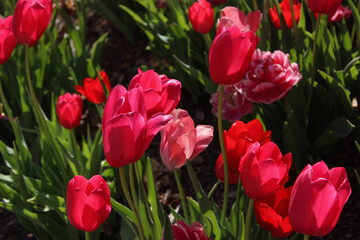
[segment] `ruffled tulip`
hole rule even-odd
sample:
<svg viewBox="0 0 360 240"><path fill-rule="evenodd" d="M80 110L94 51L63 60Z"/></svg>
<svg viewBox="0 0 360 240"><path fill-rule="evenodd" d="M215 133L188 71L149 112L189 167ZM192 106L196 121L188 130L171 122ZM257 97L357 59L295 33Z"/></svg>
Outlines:
<svg viewBox="0 0 360 240"><path fill-rule="evenodd" d="M295 63L290 63L288 54L286 54L281 51L276 51L273 53L266 51L261 51L260 49L256 49L252 57L252 58L248 73L241 83L241 89L246 98L257 103L264 103L269 104L284 97L291 88L300 81L302 77L299 71L299 66Z"/></svg>
<svg viewBox="0 0 360 240"><path fill-rule="evenodd" d="M233 122L252 112L253 110L253 102L249 101L248 99L244 97L239 88L239 83L232 85L226 85L224 88L223 98L222 113L222 118L227 120ZM218 115L218 111L219 91L220 87L218 87L218 91L211 96L210 102L212 105L212 113L216 116Z"/></svg>
<svg viewBox="0 0 360 240"><path fill-rule="evenodd" d="M99 77L95 79L89 78L85 78L83 81L83 86L79 85L76 85L75 88L78 92L84 96L88 100L96 104L100 104L106 100L105 94ZM99 73L103 82L110 93L111 89L110 82L106 72L102 71L99 72Z"/></svg>
<svg viewBox="0 0 360 240"><path fill-rule="evenodd" d="M2 20L0 17L0 64L4 64L10 57L13 51L17 44L17 41L13 34L11 27L12 27L13 16L10 16Z"/></svg>
<svg viewBox="0 0 360 240"><path fill-rule="evenodd" d="M331 14L335 13L335 12L341 4L342 0L308 0L307 2L310 10L315 13L319 13L331 15Z"/></svg>
<svg viewBox="0 0 360 240"><path fill-rule="evenodd" d="M280 189L259 201L254 201L254 210L257 222L263 229L270 232L273 238L285 238L289 236L293 231L292 225L290 225L288 213L290 197L293 186L286 188L282 187Z"/></svg>
<svg viewBox="0 0 360 240"><path fill-rule="evenodd" d="M346 7L345 7L341 4L340 4L336 11L329 17L329 21L336 22L334 21L338 21L341 22L343 18L346 19L350 17L352 12L350 11L348 6Z"/></svg>
<svg viewBox="0 0 360 240"><path fill-rule="evenodd" d="M188 16L191 24L195 31L202 34L208 33L211 29L214 24L214 11L212 8L211 4L205 0L198 0L200 1L194 3L193 5L189 7Z"/></svg>
<svg viewBox="0 0 360 240"><path fill-rule="evenodd" d="M148 118L157 113L161 113L170 114L176 107L180 100L181 92L181 83L177 80L173 79L169 79L166 75L158 75L154 70L150 70L143 72L138 68L138 73L131 81L129 85L128 90L134 89L135 88L142 87L143 91L143 96L145 100L146 107L147 113Z"/></svg>
<svg viewBox="0 0 360 240"><path fill-rule="evenodd" d="M293 26L292 13L291 11L290 0L285 0L279 4L279 6L281 10L282 15L284 16L285 22L288 28L292 28ZM281 26L278 14L275 5L274 7L269 9L271 19L273 23L276 28L281 29ZM293 0L293 7L295 18L295 22L298 23L300 17L301 7L301 3L297 0Z"/></svg>
<svg viewBox="0 0 360 240"><path fill-rule="evenodd" d="M292 161L292 155L289 153L283 156L275 143L269 142L262 146L257 142L249 147L245 155L241 158L239 168L242 184L247 195L253 199L258 200L267 196L274 192L283 186L288 179L288 174Z"/></svg>
<svg viewBox="0 0 360 240"><path fill-rule="evenodd" d="M103 113L102 127L104 151L105 157L109 164L114 167L121 167L135 162L141 158L153 138L172 118L171 116L160 113L157 114L148 119L147 116L143 92L141 88L137 88L127 91L123 86L119 85L112 90L106 103Z"/></svg>
<svg viewBox="0 0 360 240"><path fill-rule="evenodd" d="M199 154L209 145L213 137L213 127L206 125L198 125L195 129L194 121L189 115L187 111L180 109L175 109L171 114L173 121L167 124L161 131L161 136L160 153L163 163L171 170L182 167L186 163L186 159L191 160L195 158Z"/></svg>
<svg viewBox="0 0 360 240"><path fill-rule="evenodd" d="M13 17L12 29L15 37L20 44L32 46L36 44L43 34L48 26L51 20L53 9L51 0L19 0L16 4L14 11Z"/></svg>
<svg viewBox="0 0 360 240"><path fill-rule="evenodd" d="M174 237L175 240L211 240L211 239L207 237L205 232L202 227L202 226L199 222L195 222L190 225L191 226L186 225L186 223L180 220L178 220L176 224L172 224L172 228ZM160 239L163 240L163 238Z"/></svg>
<svg viewBox="0 0 360 240"><path fill-rule="evenodd" d="M252 32L253 31L242 32L238 27L234 26L227 29L220 34L216 36L210 47L209 60L209 69L212 80L218 84L225 84L227 85L236 83L243 79L249 67L251 60L251 58L256 48L258 41L257 35Z"/></svg>
<svg viewBox="0 0 360 240"><path fill-rule="evenodd" d="M245 17L245 13L243 12L239 9L235 7L225 7L221 12L221 16L217 24L217 31L216 35L220 34L223 31L233 26L235 26L239 28L241 32L253 31L251 32L256 33L259 27L262 17L262 13L258 10L248 13Z"/></svg>
<svg viewBox="0 0 360 240"><path fill-rule="evenodd" d="M95 231L107 218L111 211L110 193L109 188L104 180L100 175L96 175L88 180L82 176L78 175L69 181L67 189L67 200L66 204L68 217L70 222L76 229L89 232Z"/></svg>
<svg viewBox="0 0 360 240"><path fill-rule="evenodd" d="M77 94L73 94L67 93L65 95L59 96L56 107L56 111L58 118L59 121L63 127L67 129L71 129L75 128L79 125L81 118L83 103L81 96Z"/></svg>
<svg viewBox="0 0 360 240"><path fill-rule="evenodd" d="M255 119L246 124L242 121L238 121L232 124L231 128L230 128L227 133L226 129L223 134L228 163L230 184L237 184L240 175L239 168L240 160L245 154L247 150L253 143L257 142L261 145L271 141L271 131L264 131L262 124L259 120ZM224 175L223 158L221 153L217 160L215 168L215 172L218 179L224 182Z"/></svg>
<svg viewBox="0 0 360 240"><path fill-rule="evenodd" d="M290 222L296 232L313 236L324 236L331 232L335 226L338 220L344 205L348 199L351 193L351 189L345 169L342 167L336 167L329 170L326 164L322 161L312 165L307 165L297 178L291 195L289 207L289 216Z"/></svg>

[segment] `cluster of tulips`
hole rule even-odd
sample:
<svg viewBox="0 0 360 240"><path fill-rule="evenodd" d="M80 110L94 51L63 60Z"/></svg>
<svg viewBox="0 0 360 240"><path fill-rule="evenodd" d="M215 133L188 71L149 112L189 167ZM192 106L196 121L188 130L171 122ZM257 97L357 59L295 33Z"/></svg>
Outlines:
<svg viewBox="0 0 360 240"><path fill-rule="evenodd" d="M293 186L286 186L292 162L292 153L283 155L276 144L271 141L271 131L265 131L261 122L256 119L247 123L237 120L252 111L252 102L269 104L284 97L302 78L297 64L290 62L289 55L279 50L273 53L257 49L258 39L256 34L263 14L257 10L246 15L240 10L233 7L225 7L217 24L216 35L210 47L209 56L209 70L212 80L219 85L218 92L211 97L211 102L218 117L219 138L222 152L216 162L215 170L217 178L225 184L224 200L220 224L224 224L229 192L229 184L241 184L249 199L249 209L254 206L257 223L275 238L286 238L294 231L305 235L324 236L333 229L351 192L351 188L344 167L335 167L330 170L323 161L305 167L297 178ZM82 86L77 85L73 87L79 94L66 93L58 97L56 111L59 122L65 129L72 129L79 126L83 109L83 97L95 104L105 103L102 115L103 152L109 165L119 169L122 187L128 202L135 216L140 238L145 239L137 207L128 192L124 172L124 166L131 166L142 158L156 134L161 132L160 156L164 164L177 175L177 170L198 156L212 142L214 127L206 125L196 126L186 110L176 109L181 96L181 82L164 75L160 75L153 70L143 72L139 69L137 75L133 77L127 89L120 84L111 89L109 77L103 70L96 79L84 78ZM108 217L111 211L110 190L105 180L99 175L92 176L88 181L84 176L76 175L70 181L67 188L66 205L68 219L75 228L89 233L96 230ZM52 16L52 0L19 0L16 5L14 15L0 21L0 59L2 64L8 60L17 43L30 47L34 46L47 28ZM205 35L214 25L214 13L210 1L200 0L189 7L189 18L195 31ZM186 222L180 220L171 226L175 239L209 239L199 222L191 223L186 202L182 195L181 201ZM323 4L322 1L308 0L309 7L314 13L330 15L332 21L348 15L348 9L343 7L339 1L335 4ZM285 0L279 5L289 28L293 23L289 0ZM276 9L270 9L271 19L276 27L280 26ZM229 130L222 131L222 117L234 122ZM251 211L249 211L246 220L245 238L249 238ZM293 1L296 22L299 18L300 2ZM31 93L36 105L36 96Z"/></svg>

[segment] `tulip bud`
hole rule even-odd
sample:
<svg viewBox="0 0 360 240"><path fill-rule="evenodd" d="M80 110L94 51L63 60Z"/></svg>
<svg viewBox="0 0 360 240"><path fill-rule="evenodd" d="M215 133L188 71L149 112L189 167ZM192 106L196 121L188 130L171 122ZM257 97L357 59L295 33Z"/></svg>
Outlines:
<svg viewBox="0 0 360 240"><path fill-rule="evenodd" d="M13 16L8 16L7 18L3 19L0 18L0 64L4 64L10 57L13 51L17 44L17 41L14 36L11 28L12 26Z"/></svg>
<svg viewBox="0 0 360 240"><path fill-rule="evenodd" d="M65 95L59 96L57 103L56 110L56 114L57 112L58 119L62 126L67 129L71 129L75 128L79 125L81 117L82 112L83 102L81 96L77 94L73 94L67 93Z"/></svg>
<svg viewBox="0 0 360 240"><path fill-rule="evenodd" d="M211 4L205 0L199 0L199 2L195 2L189 9L188 15L190 20L191 24L196 32L203 34L208 33L211 29L214 24L214 11L212 8Z"/></svg>

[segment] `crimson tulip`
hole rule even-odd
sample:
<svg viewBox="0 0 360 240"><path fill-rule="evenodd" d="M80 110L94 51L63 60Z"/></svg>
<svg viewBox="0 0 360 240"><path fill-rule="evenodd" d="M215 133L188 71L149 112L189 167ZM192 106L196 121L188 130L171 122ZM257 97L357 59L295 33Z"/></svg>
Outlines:
<svg viewBox="0 0 360 240"><path fill-rule="evenodd" d="M105 94L99 77L96 77L96 79L88 78L88 77L83 80L83 86L79 85L76 85L75 88L78 92L84 96L88 100L96 104L100 104L106 100ZM110 93L111 89L110 82L106 72L102 71L99 72L99 73L103 82Z"/></svg>
<svg viewBox="0 0 360 240"><path fill-rule="evenodd" d="M220 34L216 36L211 45L209 56L209 69L212 80L218 84L234 84L243 79L248 70L251 60L252 55L256 48L258 41L256 34L251 31L242 32L238 27L234 26L225 30Z"/></svg>
<svg viewBox="0 0 360 240"><path fill-rule="evenodd" d="M81 118L83 103L81 96L77 94L73 94L67 93L66 94L59 96L56 107L56 111L59 121L63 127L67 129L71 129L75 128L79 125Z"/></svg>
<svg viewBox="0 0 360 240"><path fill-rule="evenodd" d="M203 34L208 33L211 29L214 24L214 11L212 8L211 4L205 0L198 0L200 1L194 3L193 5L189 7L188 14L189 19L191 24L196 32Z"/></svg>
<svg viewBox="0 0 360 240"><path fill-rule="evenodd" d="M342 167L336 167L329 170L326 164L322 161L312 165L307 165L296 179L290 200L289 209L289 216L290 222L296 232L313 236L324 236L331 232L335 226L338 220L344 205L348 199L351 193L351 187L347 177L346 170Z"/></svg>
<svg viewBox="0 0 360 240"><path fill-rule="evenodd" d="M10 57L13 51L17 44L17 41L13 34L11 27L12 26L13 16L9 16L4 19L0 19L0 64L4 64Z"/></svg>
<svg viewBox="0 0 360 240"><path fill-rule="evenodd" d="M176 224L172 224L172 228L174 237L175 240L211 240L211 239L207 237L205 232L202 227L202 225L198 222L194 222L189 226L184 222L180 220L178 220ZM163 240L163 238L160 239Z"/></svg>
<svg viewBox="0 0 360 240"><path fill-rule="evenodd" d="M262 123L257 119L255 119L246 124L241 121L237 121L232 124L231 128L227 131L225 130L223 134L229 169L229 174L230 184L237 184L240 175L239 168L240 160L245 154L247 150L253 143L257 142L261 145L271 141L271 131L264 131ZM223 158L221 153L216 162L215 171L217 178L224 182L224 175Z"/></svg>
<svg viewBox="0 0 360 240"><path fill-rule="evenodd" d="M170 114L174 119L161 130L161 136L160 153L162 161L169 169L173 170L181 167L186 163L186 159L192 160L206 148L212 140L213 136L213 127L208 125L199 125L195 128L193 119L191 118L186 110L176 109Z"/></svg>
<svg viewBox="0 0 360 240"><path fill-rule="evenodd" d="M340 4L336 11L331 15L329 17L329 21L336 22L334 21L339 21L341 22L343 18L345 19L349 18L352 12L351 11L348 6L346 7L345 7L341 4Z"/></svg>
<svg viewBox="0 0 360 240"><path fill-rule="evenodd" d="M143 96L145 101L147 113L148 118L157 113L161 112L166 114L170 114L175 108L180 101L181 91L181 83L177 80L173 79L169 79L166 75L161 75L157 74L154 70L150 70L143 72L138 68L138 73L131 81L129 85L128 90L134 89L135 88L142 87L143 91Z"/></svg>
<svg viewBox="0 0 360 240"><path fill-rule="evenodd" d="M89 232L95 231L107 218L111 211L110 193L109 188L104 180L100 175L96 175L88 180L80 175L78 175L69 181L67 189L67 200L66 205L68 218L70 222L76 229Z"/></svg>
<svg viewBox="0 0 360 240"><path fill-rule="evenodd" d="M335 13L335 12L341 4L342 0L308 0L307 2L310 10L315 13L319 13L331 15L331 14Z"/></svg>
<svg viewBox="0 0 360 240"><path fill-rule="evenodd" d="M142 88L135 88L128 91L122 86L118 85L112 90L106 103L103 113L102 127L103 139L103 144L105 157L109 164L114 167L121 167L135 162L141 158L153 138L172 118L171 116L161 113L156 114L149 118L147 116L144 97Z"/></svg>
<svg viewBox="0 0 360 240"><path fill-rule="evenodd" d="M16 39L17 39L20 44L32 46L36 44L43 34L48 26L51 20L53 9L51 0L19 0L16 4L14 11L13 17L12 30Z"/></svg>
<svg viewBox="0 0 360 240"><path fill-rule="evenodd" d="M274 238L285 238L289 236L293 231L292 225L290 225L288 213L290 197L293 186L285 188L283 187L263 199L254 201L254 210L257 222L264 230L269 231Z"/></svg>
<svg viewBox="0 0 360 240"><path fill-rule="evenodd" d="M290 0L283 0L279 5L282 15L284 16L285 22L288 28L292 28L293 26L292 13L291 11ZM274 7L269 9L271 19L273 23L276 28L281 29L281 26L278 13L277 12L275 5ZM301 9L301 3L297 0L293 0L293 7L295 19L295 22L298 23L300 17Z"/></svg>
<svg viewBox="0 0 360 240"><path fill-rule="evenodd" d="M288 179L288 174L292 161L292 155L289 153L283 156L275 143L271 142L266 143L262 146L257 142L249 147L245 155L241 158L239 168L242 184L247 195L253 199L258 200L269 195L283 186Z"/></svg>

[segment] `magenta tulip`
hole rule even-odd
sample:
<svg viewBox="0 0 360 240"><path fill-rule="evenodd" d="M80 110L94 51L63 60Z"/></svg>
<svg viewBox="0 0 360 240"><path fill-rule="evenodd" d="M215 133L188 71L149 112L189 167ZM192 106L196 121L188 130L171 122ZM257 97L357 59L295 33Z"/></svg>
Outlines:
<svg viewBox="0 0 360 240"><path fill-rule="evenodd" d="M75 128L79 125L81 118L83 103L81 96L77 94L73 94L67 93L65 95L59 96L56 107L56 111L58 118L59 121L63 127L67 129L71 129Z"/></svg>
<svg viewBox="0 0 360 240"><path fill-rule="evenodd" d="M13 51L17 44L17 41L14 36L11 28L12 26L13 16L8 16L7 18L3 19L0 18L0 64L4 64L10 57Z"/></svg>
<svg viewBox="0 0 360 240"><path fill-rule="evenodd" d="M188 16L191 24L196 32L203 34L208 33L211 29L214 24L214 11L212 8L211 4L205 0L198 0L200 1L194 3L193 5L189 7Z"/></svg>
<svg viewBox="0 0 360 240"><path fill-rule="evenodd" d="M344 205L348 199L351 193L351 187L347 177L346 170L342 167L336 167L329 170L326 164L322 161L312 165L307 165L296 179L290 200L289 209L289 216L290 222L296 232L313 236L324 236L331 232L335 226L338 220Z"/></svg>
<svg viewBox="0 0 360 240"><path fill-rule="evenodd" d="M194 222L190 225L189 226L184 222L180 220L178 220L176 224L172 224L172 229L174 237L175 240L211 240L211 239L207 237L205 232L202 227L202 225L198 222ZM163 238L160 239L163 240Z"/></svg>

